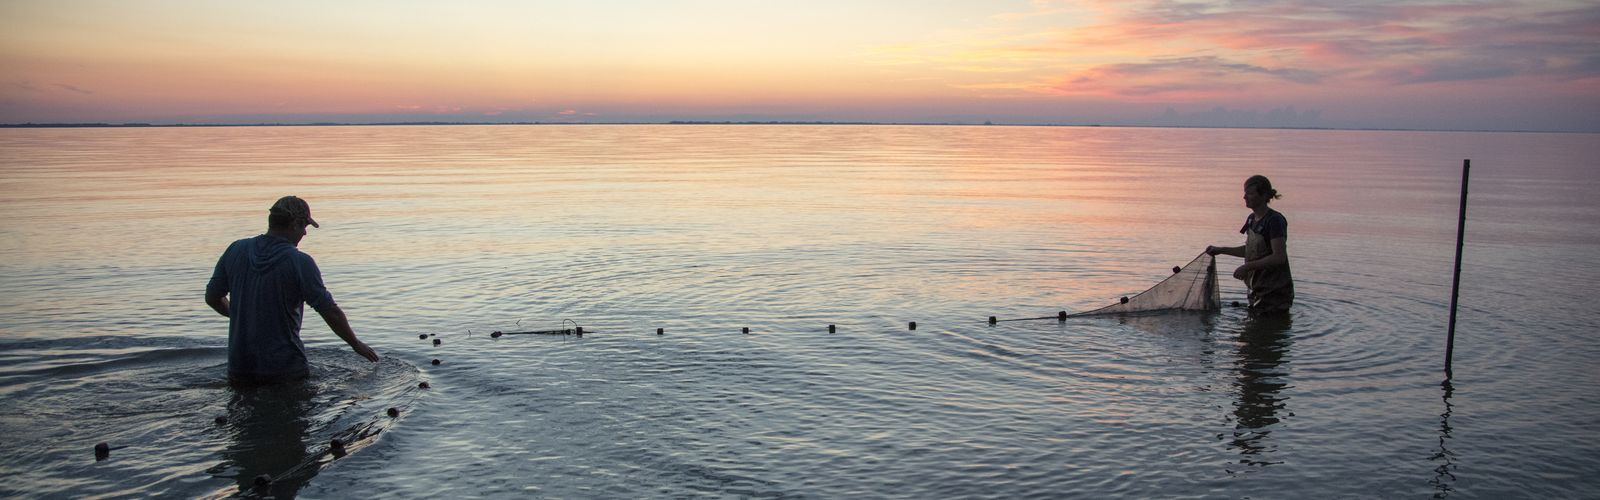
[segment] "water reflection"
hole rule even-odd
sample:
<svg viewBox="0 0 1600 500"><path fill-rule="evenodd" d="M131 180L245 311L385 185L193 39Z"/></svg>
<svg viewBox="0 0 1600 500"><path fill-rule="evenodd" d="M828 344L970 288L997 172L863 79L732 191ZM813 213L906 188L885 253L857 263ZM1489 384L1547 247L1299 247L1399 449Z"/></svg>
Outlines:
<svg viewBox="0 0 1600 500"><path fill-rule="evenodd" d="M314 386L308 381L249 387L234 387L227 414L232 440L223 452L223 462L210 471L223 478L232 473L241 493L250 496L260 495L281 498L293 498L315 473L315 467L300 467L311 456L306 445L310 431ZM256 478L264 474L271 476L274 481L263 487L256 485Z"/></svg>
<svg viewBox="0 0 1600 500"><path fill-rule="evenodd" d="M1293 321L1288 314L1246 318L1239 336L1235 365L1237 369L1235 383L1237 399L1234 404L1233 416L1236 426L1228 446L1242 455L1238 463L1248 466L1265 466L1283 463L1269 460L1268 455L1276 450L1274 445L1268 440L1272 426L1280 421L1287 399L1280 393L1288 387L1286 363L1291 342L1288 333Z"/></svg>
<svg viewBox="0 0 1600 500"><path fill-rule="evenodd" d="M1596 470L1594 447L1546 436L1581 434L1595 403L1577 390L1527 391L1554 376L1593 381L1589 308L1525 293L1541 281L1583 293L1591 265L1544 273L1548 262L1591 263L1594 217L1592 160L1600 143L1585 135L1022 127L461 126L8 130L0 134L0 235L0 353L7 375L0 433L40 451L6 453L7 485L41 497L64 483L86 496L111 494L133 484L228 487L278 470L252 450L287 446L285 464L349 427L375 430L403 425L382 412L426 394L440 403L416 407L414 423L455 421L447 435L416 429L371 451L398 462L429 460L462 466L417 471L361 456L317 474L317 496L354 496L353 484L379 484L423 497L439 484L458 485L465 496L496 496L492 480L562 470L529 496L614 497L683 492L674 476L614 475L606 456L662 441L675 461L735 469L807 496L955 496L950 485L985 484L979 495L1022 497L1062 491L1105 492L1128 497L1175 496L1168 478L1213 476L1243 457L1286 462L1246 481L1222 481L1204 497L1288 485L1310 497L1380 496L1408 484L1421 489L1442 461L1378 468L1360 456L1429 458L1439 429L1432 397L1411 398L1406 380L1439 305L1427 293L1454 223L1459 158L1490 150L1509 167L1493 174L1480 244L1478 331L1502 343L1481 352L1482 393L1505 398L1473 414L1503 436L1465 435L1451 450L1475 449L1476 485L1495 492L1551 483L1515 465L1552 457ZM208 423L236 395L230 388L162 393L172 378L116 374L131 368L170 375L171 356L60 373L54 367L118 361L131 349L218 346L216 315L194 307L192 289L222 243L259 224L258 200L287 192L326 201L328 235L309 242L377 332L453 331L522 318L668 328L666 337L599 337L549 350L544 343L445 343L451 365L426 369L439 391L417 392L417 369L387 362L378 372L332 369L353 384L321 382L309 430L289 430L281 441L260 437L293 420L245 424L251 435ZM1016 308L1052 313L1056 304L1096 304L1159 276L1238 211L1233 182L1257 171L1282 173L1296 204L1310 286L1322 299L1297 306L1294 353L1251 341L1240 310L1218 313L1216 333L1168 319L1170 335L1126 338L1118 326L1076 321L1047 334L1007 330L971 334L997 355L965 358L967 321ZM686 414L672 425L545 425L540 413L512 417L525 432L512 440L496 415L526 413L548 400L590 405L642 401ZM48 439L73 439L73 433L133 446L105 462L56 460ZM1389 439L1333 422L1381 420L1393 401L1422 404L1421 421ZM400 334L375 345L424 366L437 349ZM1349 412L1313 425L1289 416L1288 396L1298 405ZM199 435L206 447L139 456L138 450ZM191 464L215 465L230 446L229 462L211 477L184 476ZM1564 417L1522 426L1527 407ZM198 405L209 409L201 424L174 417ZM832 338L815 332L825 321L849 321ZM654 376L630 382L576 382L640 373ZM877 427L904 431L865 441L856 434ZM160 414L120 412L126 401L143 403ZM983 478L970 468L1021 463ZM924 320L916 333L879 325ZM1584 486L1595 476L1578 474L1555 486ZM504 464L465 478L466 465ZM158 233L164 245L125 246ZM42 361L29 357L53 349L74 350ZM479 372L521 383L483 384ZM1367 250L1375 242L1393 250L1375 258ZM1493 258L1514 247L1527 258ZM1042 395L1065 405L1029 404Z"/></svg>
<svg viewBox="0 0 1600 500"><path fill-rule="evenodd" d="M1453 490L1453 484L1456 478L1453 472L1456 467L1453 462L1454 454L1446 447L1448 440L1452 439L1452 428L1448 422L1454 407L1450 401L1453 393L1453 385L1448 379L1440 384L1443 391L1442 398L1445 410L1440 414L1439 443L1436 453L1429 460L1440 464L1434 468L1435 477L1430 480L1436 491L1433 498L1443 498L1449 495Z"/></svg>

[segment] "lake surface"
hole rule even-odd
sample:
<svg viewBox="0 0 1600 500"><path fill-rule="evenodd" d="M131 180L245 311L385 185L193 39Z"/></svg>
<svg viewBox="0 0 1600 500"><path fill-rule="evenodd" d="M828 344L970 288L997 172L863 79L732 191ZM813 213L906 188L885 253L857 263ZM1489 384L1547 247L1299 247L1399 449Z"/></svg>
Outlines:
<svg viewBox="0 0 1600 500"><path fill-rule="evenodd" d="M1600 336L1600 164L1600 136L1590 134L936 126L614 126L283 127L0 130L0 458L0 496L183 495L658 497L1106 498L1577 497L1600 489ZM302 241L359 334L385 361L363 363L310 313L303 330L317 376L309 384L267 391L237 391L224 384L227 321L203 305L203 287L227 243L264 232L267 207L286 193L305 197L321 225ZM1265 173L1285 196L1272 205L1287 215L1297 302L1287 322L1254 321L1241 311L987 323L987 317L1024 318L1097 308L1150 287L1210 244L1242 244L1242 179ZM1453 379L1442 384L1462 159L1473 165ZM1231 257L1219 257L1224 302L1244 299ZM492 331L572 329L588 334L490 337ZM342 459L321 454L334 436L354 440ZM278 479L262 490L252 484L261 473ZM96 461L96 442L119 447Z"/></svg>

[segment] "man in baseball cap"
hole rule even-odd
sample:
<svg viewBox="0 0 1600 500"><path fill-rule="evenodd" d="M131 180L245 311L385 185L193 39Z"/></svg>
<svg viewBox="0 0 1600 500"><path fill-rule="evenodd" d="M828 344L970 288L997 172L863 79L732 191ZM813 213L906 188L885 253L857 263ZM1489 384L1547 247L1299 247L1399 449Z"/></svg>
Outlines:
<svg viewBox="0 0 1600 500"><path fill-rule="evenodd" d="M297 221L302 221L309 224L310 226L320 228L320 226L315 220L311 218L309 204L302 199L296 196L285 196L277 200L270 210L271 213L284 215Z"/></svg>
<svg viewBox="0 0 1600 500"><path fill-rule="evenodd" d="M269 209L267 233L233 242L221 256L206 287L205 302L229 320L229 381L238 384L269 383L302 379L309 375L309 366L300 335L304 305L309 305L318 312L328 326L358 354L375 363L379 358L373 350L357 338L344 313L324 286L320 270L312 257L298 250L297 245L307 233L305 227L321 227L311 216L309 204L297 196L284 196Z"/></svg>

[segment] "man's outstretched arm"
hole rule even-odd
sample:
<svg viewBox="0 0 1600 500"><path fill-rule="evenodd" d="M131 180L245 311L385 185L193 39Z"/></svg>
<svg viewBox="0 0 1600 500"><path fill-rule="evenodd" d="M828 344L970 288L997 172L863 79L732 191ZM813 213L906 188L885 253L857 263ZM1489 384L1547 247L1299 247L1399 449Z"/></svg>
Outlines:
<svg viewBox="0 0 1600 500"><path fill-rule="evenodd" d="M373 362L377 362L379 358L375 351L357 338L345 314L337 304L317 310L332 331L348 344L358 354Z"/></svg>

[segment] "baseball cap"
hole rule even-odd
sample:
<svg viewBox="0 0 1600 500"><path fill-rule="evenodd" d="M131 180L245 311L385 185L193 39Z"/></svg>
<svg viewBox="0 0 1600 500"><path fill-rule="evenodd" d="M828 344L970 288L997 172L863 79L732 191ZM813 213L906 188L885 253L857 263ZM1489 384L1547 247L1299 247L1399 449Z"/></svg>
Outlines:
<svg viewBox="0 0 1600 500"><path fill-rule="evenodd" d="M271 212L284 214L297 219L303 218L311 226L320 228L320 226L315 220L311 218L309 204L302 199L292 195L290 196L285 196L277 200L270 210Z"/></svg>

